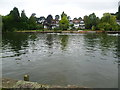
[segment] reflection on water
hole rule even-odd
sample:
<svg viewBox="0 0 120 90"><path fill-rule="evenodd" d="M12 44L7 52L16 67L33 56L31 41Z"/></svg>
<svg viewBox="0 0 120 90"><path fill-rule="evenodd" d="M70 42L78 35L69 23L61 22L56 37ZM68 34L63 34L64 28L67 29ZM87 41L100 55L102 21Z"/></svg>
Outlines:
<svg viewBox="0 0 120 90"><path fill-rule="evenodd" d="M4 33L2 36L2 55L3 73L3 77L8 77L16 79L22 79L23 75L25 74L29 74L30 76L31 81L36 81L40 83L46 84L57 85L67 85L69 84L82 86L89 87L100 87L117 88L118 86L118 62L119 52L118 35L114 35L100 34L73 34L61 33L43 34L37 33L39 34L31 33Z"/></svg>

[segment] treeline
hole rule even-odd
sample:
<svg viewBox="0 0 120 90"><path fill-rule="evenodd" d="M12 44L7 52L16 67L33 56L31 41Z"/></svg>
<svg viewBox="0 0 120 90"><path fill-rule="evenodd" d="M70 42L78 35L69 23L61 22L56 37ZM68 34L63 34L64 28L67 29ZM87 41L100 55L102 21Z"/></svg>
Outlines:
<svg viewBox="0 0 120 90"><path fill-rule="evenodd" d="M115 30L120 30L120 25L117 24L117 22L116 15L112 15L109 13L104 13L102 18L101 19L95 16L97 15L93 14L95 13L91 14L88 16L84 16L84 20L86 29L99 30L106 30L104 31L110 30L108 31Z"/></svg>
<svg viewBox="0 0 120 90"><path fill-rule="evenodd" d="M34 12L30 17L30 18L27 17L23 9L22 13L21 11L21 16L18 10L18 8L14 7L12 11L9 11L11 12L7 15L6 16L2 16L2 21L3 23L2 30L5 32L11 31L9 32L17 30L21 30L36 29L37 28L36 19Z"/></svg>
<svg viewBox="0 0 120 90"><path fill-rule="evenodd" d="M14 7L13 10L11 10L9 14L5 16L2 16L2 31L5 32L10 32L20 30L31 30L44 29L44 25L48 26L47 27L47 29L51 30L52 28L52 24L51 26L53 18L53 16L52 15L48 15L48 16L46 19L44 16L39 18L36 17L34 12L29 18L26 15L24 10L23 10L20 15L18 8ZM86 15L83 19L81 18L77 18L83 20L85 24L85 29L96 30L120 30L120 25L117 24L116 20L120 20L120 6L119 9L117 13L113 15L112 15L109 13L104 13L102 18L97 17L95 14L96 13L93 13L88 16ZM55 16L55 20L58 20L59 22L59 27L56 28L56 30L68 30L70 26L71 27L74 27L74 24L70 24L70 16L68 16L63 12L61 15L61 20L59 20L60 18L60 16L58 15ZM41 19L42 22L38 22L38 19Z"/></svg>

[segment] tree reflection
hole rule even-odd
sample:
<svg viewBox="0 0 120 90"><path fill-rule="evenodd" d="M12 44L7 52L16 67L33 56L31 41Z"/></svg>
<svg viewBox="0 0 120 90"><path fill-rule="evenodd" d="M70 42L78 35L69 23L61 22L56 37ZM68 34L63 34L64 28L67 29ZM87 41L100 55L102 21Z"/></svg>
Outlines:
<svg viewBox="0 0 120 90"><path fill-rule="evenodd" d="M51 34L47 34L46 37L46 43L50 49L51 47L52 49L53 41L53 35Z"/></svg>
<svg viewBox="0 0 120 90"><path fill-rule="evenodd" d="M85 42L85 47L92 52L99 49L102 51L101 54L106 55L109 50L110 52L111 48L113 51L117 46L116 47L117 43L117 39L116 38L118 37L114 36L113 36L105 34L101 33L103 34L86 34L84 37L84 42L85 40L84 44ZM115 53L114 54L117 52L115 51L114 51Z"/></svg>
<svg viewBox="0 0 120 90"><path fill-rule="evenodd" d="M100 35L99 36L99 40L100 38L99 42L99 46L102 51L102 54L106 54L112 47L113 49L117 47L116 44L117 46L117 37L115 36L111 36L106 34L102 34ZM116 51L115 50L115 52L116 52Z"/></svg>
<svg viewBox="0 0 120 90"><path fill-rule="evenodd" d="M87 34L84 36L84 40L85 42L84 41L85 48L91 52L94 52L94 50L98 42L97 38L99 37L97 35L93 33L94 34L90 33L92 34Z"/></svg>
<svg viewBox="0 0 120 90"><path fill-rule="evenodd" d="M68 35L62 35L60 36L61 48L63 50L65 50L67 46L69 37Z"/></svg>
<svg viewBox="0 0 120 90"><path fill-rule="evenodd" d="M24 33L4 33L2 36L2 44L3 50L6 50L6 45L8 45L8 47L11 46L11 50L16 52L16 56L18 56L22 54L18 51L23 49L22 48L22 47L27 47L28 45L28 43L27 38L28 40L28 35ZM24 48L24 49L25 49L26 48ZM24 51L24 53L25 53L25 52Z"/></svg>

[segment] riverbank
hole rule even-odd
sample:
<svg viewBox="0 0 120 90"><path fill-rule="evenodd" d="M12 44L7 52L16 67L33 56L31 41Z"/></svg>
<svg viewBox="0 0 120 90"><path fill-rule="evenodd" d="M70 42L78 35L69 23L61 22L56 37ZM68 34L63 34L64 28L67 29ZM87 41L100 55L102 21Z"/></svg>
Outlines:
<svg viewBox="0 0 120 90"><path fill-rule="evenodd" d="M68 30L69 31L65 31L57 30L59 31L50 30L46 31L40 30L27 30L23 31L15 31L17 32L30 33L104 33L117 34L117 33L120 34L120 31L100 31L99 29L99 31L85 30L72 31Z"/></svg>
<svg viewBox="0 0 120 90"><path fill-rule="evenodd" d="M40 84L36 82L25 81L21 80L16 80L8 78L2 78L2 88L85 88L87 87L83 87L72 85L68 85L64 87L62 86L54 85L50 85ZM90 88L89 90L91 90ZM88 89L87 88L87 90L88 90Z"/></svg>

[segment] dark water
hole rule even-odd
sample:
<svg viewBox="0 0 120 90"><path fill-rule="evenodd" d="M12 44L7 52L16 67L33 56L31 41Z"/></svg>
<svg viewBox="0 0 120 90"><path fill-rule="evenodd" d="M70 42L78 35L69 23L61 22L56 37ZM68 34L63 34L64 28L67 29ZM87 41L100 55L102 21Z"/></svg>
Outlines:
<svg viewBox="0 0 120 90"><path fill-rule="evenodd" d="M117 88L118 86L118 49L118 35L98 34L92 34L94 33L88 34L49 34L19 33L4 33L2 36L2 60L3 74L2 72L3 77L6 77L16 79L23 79L23 75L25 74L29 74L30 76L30 81L35 81L43 84L58 85L76 85L88 87L99 88L103 87L104 88Z"/></svg>

